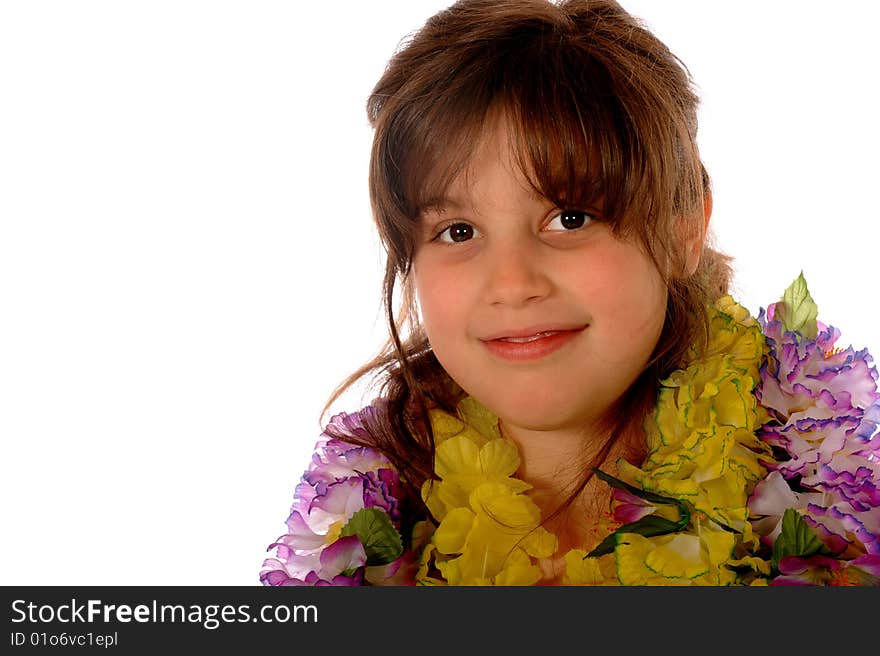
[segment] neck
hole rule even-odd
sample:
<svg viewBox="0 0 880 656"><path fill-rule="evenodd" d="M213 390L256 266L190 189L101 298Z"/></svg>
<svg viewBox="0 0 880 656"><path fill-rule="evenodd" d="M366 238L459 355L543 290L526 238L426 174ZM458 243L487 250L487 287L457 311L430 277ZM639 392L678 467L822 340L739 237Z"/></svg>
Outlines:
<svg viewBox="0 0 880 656"><path fill-rule="evenodd" d="M521 463L516 476L540 489L553 487L579 473L573 462L583 460L585 447L595 443L591 438L580 431L540 431L525 429L500 422L501 433L516 444L520 453Z"/></svg>
<svg viewBox="0 0 880 656"><path fill-rule="evenodd" d="M640 457L644 455L644 437L641 430L633 430L631 426L624 426L614 438L611 444L606 446L610 436L610 431L586 427L564 428L549 430L535 430L521 427L500 421L499 426L503 435L517 445L522 461L516 476L542 490L560 490L567 487L570 482L580 480L586 467L601 467L622 457L637 464Z"/></svg>
<svg viewBox="0 0 880 656"><path fill-rule="evenodd" d="M644 432L629 425L624 426L608 448L604 448L611 431L575 429L541 431L525 429L500 421L501 433L518 446L522 462L515 476L533 486L529 495L540 508L545 518L556 512L584 480L587 468L600 468L613 476L617 476L616 461L622 458L639 465L645 454ZM595 525L598 518L609 510L610 488L593 476L569 505L553 517L546 527L557 533L561 543L571 542L568 546L574 546L584 541L586 531Z"/></svg>

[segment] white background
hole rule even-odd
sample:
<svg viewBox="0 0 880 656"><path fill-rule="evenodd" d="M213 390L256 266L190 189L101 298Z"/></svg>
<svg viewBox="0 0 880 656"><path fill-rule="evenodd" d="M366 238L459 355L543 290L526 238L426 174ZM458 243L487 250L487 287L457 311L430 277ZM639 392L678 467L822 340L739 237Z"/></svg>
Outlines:
<svg viewBox="0 0 880 656"><path fill-rule="evenodd" d="M371 136L363 104L398 42L448 2L420 0L318 3L241 1L27 1L0 3L0 417L2 509L0 584L256 584L266 546L283 532L294 489L320 430L318 412L337 383L376 352L384 335L379 298L383 254L373 233L365 181ZM804 270L822 318L843 329L843 344L880 349L876 308L878 106L876 33L880 5L866 1L627 1L622 4L645 21L691 69L702 97L700 145L715 186L714 232L720 247L737 258L734 294L756 314ZM355 390L333 407L355 411L365 400Z"/></svg>

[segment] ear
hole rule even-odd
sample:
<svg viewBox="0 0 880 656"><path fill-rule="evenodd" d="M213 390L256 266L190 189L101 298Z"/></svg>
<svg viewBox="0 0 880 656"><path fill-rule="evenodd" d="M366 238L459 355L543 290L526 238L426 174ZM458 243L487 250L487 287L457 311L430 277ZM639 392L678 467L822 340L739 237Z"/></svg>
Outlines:
<svg viewBox="0 0 880 656"><path fill-rule="evenodd" d="M704 219L703 228L700 233L688 238L686 242L687 255L685 271L687 276L692 276L697 269L708 229L711 216L713 203L711 191L707 191L704 195Z"/></svg>

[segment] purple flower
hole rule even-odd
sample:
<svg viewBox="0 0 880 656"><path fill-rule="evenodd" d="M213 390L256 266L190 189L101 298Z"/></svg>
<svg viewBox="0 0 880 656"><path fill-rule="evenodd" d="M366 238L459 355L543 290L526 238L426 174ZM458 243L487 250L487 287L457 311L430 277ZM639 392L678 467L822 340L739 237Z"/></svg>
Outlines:
<svg viewBox="0 0 880 656"><path fill-rule="evenodd" d="M354 445L330 437L325 431L319 440L308 469L295 489L294 500L287 522L288 531L267 548L276 550L275 557L264 560L260 579L265 585L359 585L364 583L364 569L366 562L364 547L356 536L340 537L340 531L356 512L365 508L379 508L385 512L396 529L400 530L401 512L399 499L402 493L399 476L384 456L371 448ZM365 438L364 420L376 411L372 406L356 414L339 413L331 419L330 425L347 434ZM393 578L398 570L389 566L388 573L376 572L376 579Z"/></svg>
<svg viewBox="0 0 880 656"><path fill-rule="evenodd" d="M756 390L759 400L784 423L793 416L795 421L806 418L815 420L842 419L851 415L857 419L856 423L867 422L856 431L859 438L866 439L877 428L878 416L876 409L866 416L866 410L876 404L880 398L877 388L878 373L866 348L856 353L851 347L841 350L833 347L841 332L822 323L816 339L804 339L800 333L784 330L781 322L766 318L762 308L758 318L764 331L770 354L761 367L762 382ZM766 316L773 317L775 307L771 305Z"/></svg>
<svg viewBox="0 0 880 656"><path fill-rule="evenodd" d="M771 471L764 479L758 482L749 500L749 509L752 515L761 518L753 522L755 529L765 543L772 546L781 531L782 518L787 508L804 509L812 502L821 502L823 495L819 493L798 493L793 491L787 482L778 471Z"/></svg>
<svg viewBox="0 0 880 656"><path fill-rule="evenodd" d="M310 570L301 578L293 577L283 568L271 568L261 573L261 581L267 585L332 585L347 586L362 585L364 574L363 567L366 562L366 555L362 544L356 536L347 536L338 539L323 550L318 557L318 567Z"/></svg>
<svg viewBox="0 0 880 656"><path fill-rule="evenodd" d="M614 488L612 492L612 499L614 503L613 512L613 517L614 521L620 524L626 524L636 522L644 517L653 513L657 510L657 506L634 494L626 490Z"/></svg>
<svg viewBox="0 0 880 656"><path fill-rule="evenodd" d="M364 482L364 507L377 507L385 511L396 527L400 529L401 513L399 499L402 493L399 477L395 471L387 468L383 468L376 471L368 471L363 474Z"/></svg>
<svg viewBox="0 0 880 656"><path fill-rule="evenodd" d="M821 555L815 555L807 558L789 556L781 559L779 565L780 574L770 582L775 586L810 585L849 586L861 585L870 586L880 585L880 555L865 555L848 561Z"/></svg>
<svg viewBox="0 0 880 656"><path fill-rule="evenodd" d="M781 321L774 320L775 308L773 303L765 315L762 308L758 318L766 336L768 354L761 368L761 381L755 393L773 418L758 431L759 438L780 450L780 460L767 466L772 472L757 485L749 502L755 528L765 542L772 544L779 532L779 523L786 508L795 508L830 551L845 559L880 553L880 438L876 431L880 420L880 394L877 389L878 373L867 350L840 349L834 346L841 332L818 321L817 337L808 340L800 332L785 330Z"/></svg>

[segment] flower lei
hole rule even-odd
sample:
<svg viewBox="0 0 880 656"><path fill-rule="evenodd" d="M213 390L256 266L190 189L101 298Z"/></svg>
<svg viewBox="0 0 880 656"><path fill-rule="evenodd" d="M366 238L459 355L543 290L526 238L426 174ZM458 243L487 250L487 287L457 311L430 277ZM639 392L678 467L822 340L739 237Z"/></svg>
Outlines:
<svg viewBox="0 0 880 656"><path fill-rule="evenodd" d="M816 321L817 312L802 275L757 320L727 295L709 308L709 346L700 354L692 347L688 364L661 381L656 410L644 422L649 454L640 467L618 461L618 479L598 470L597 475L612 487L614 530L592 550L573 549L564 555L566 584L684 585L880 584L880 395L869 352L834 348L840 331ZM260 581L268 585L531 585L541 580L540 560L557 554L557 537L541 526L541 511L527 493L531 485L514 477L520 463L517 447L499 433L497 418L469 396L458 405L457 417L435 409L429 414L436 441L435 480L425 481L421 495L435 522L408 518L396 472L382 454L323 436L296 492L287 532L269 547L278 551L264 563ZM377 409L369 406L357 414L337 414L330 423L355 435L365 436L364 415Z"/></svg>

